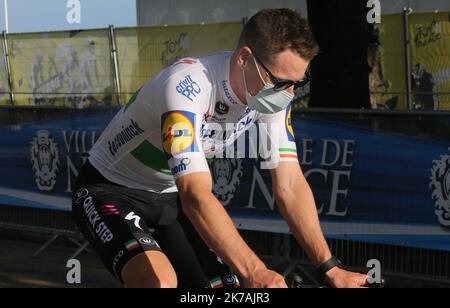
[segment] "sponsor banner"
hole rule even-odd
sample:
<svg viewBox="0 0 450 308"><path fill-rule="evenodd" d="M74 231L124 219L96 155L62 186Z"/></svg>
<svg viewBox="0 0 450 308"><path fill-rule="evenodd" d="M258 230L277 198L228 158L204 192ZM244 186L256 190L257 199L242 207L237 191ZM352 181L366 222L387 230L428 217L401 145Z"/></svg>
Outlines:
<svg viewBox="0 0 450 308"><path fill-rule="evenodd" d="M450 110L450 58L449 54L450 46L450 13L442 13L412 14L410 20L412 63L413 90L415 91L414 100L415 104L423 109L430 110Z"/></svg>
<svg viewBox="0 0 450 308"><path fill-rule="evenodd" d="M298 154L302 169L313 191L323 227L327 237L450 251L450 137L447 132L450 128L450 116L439 115L422 118L412 115L365 116L361 118L348 114L333 115L304 113L301 120L298 114L293 115L292 122L297 142ZM259 164L250 160L229 159L211 161L215 193L231 214L239 228L259 231L289 233L289 229L279 213L271 189L270 172L259 168Z"/></svg>
<svg viewBox="0 0 450 308"><path fill-rule="evenodd" d="M98 106L112 106L115 91L113 78L114 72L110 55L110 41L107 28L102 30L93 30L62 32L34 33L12 34L7 36L10 54L12 82L16 105L41 106L65 106L77 109Z"/></svg>
<svg viewBox="0 0 450 308"><path fill-rule="evenodd" d="M0 114L4 124L0 125L0 170L9 176L0 179L0 204L16 206L33 207L65 211L71 211L71 197L73 185L79 169L87 160L89 150L118 110L104 111L32 110L18 110L10 109Z"/></svg>
<svg viewBox="0 0 450 308"><path fill-rule="evenodd" d="M31 33L8 34L7 39L11 68L12 87L15 95L15 104L22 106L60 106L82 109L92 107L109 107L128 102L135 92L164 68L183 58L231 50L235 49L243 24L237 23L129 28L115 30L115 35L122 97L118 103L116 97L114 65L111 56L111 44L108 29ZM0 48L0 105L9 104L9 88L3 48ZM201 91L200 86L189 76L176 90L189 100L193 100ZM186 64L194 60L187 60Z"/></svg>
<svg viewBox="0 0 450 308"><path fill-rule="evenodd" d="M414 13L409 16L410 44L412 59L411 67L412 73L412 84L414 108L422 110L450 110L450 58L447 53L450 48L450 15L448 11L438 13ZM382 15L382 21L379 27L379 36L381 44L375 52L382 59L373 69L370 80L371 91L375 93L372 98L372 104L382 108L406 110L406 82L404 29L403 14L398 14Z"/></svg>
<svg viewBox="0 0 450 308"><path fill-rule="evenodd" d="M369 80L371 92L376 93L372 95L372 104L383 108L404 110L407 109L406 102L406 95L401 93L406 93L406 81L404 33L403 18L402 14L395 14L391 15L382 15L382 21L379 27L379 38L381 42L381 46L374 51L380 58L373 70Z"/></svg>
<svg viewBox="0 0 450 308"><path fill-rule="evenodd" d="M299 160L305 175L313 190L323 226L328 237L349 239L450 251L450 125L450 116L445 114L425 115L394 115L366 114L362 116L348 113L330 114L300 113L292 112L291 123L297 144ZM73 185L79 169L86 160L90 149L117 111L85 110L61 111L37 110L12 111L0 127L0 169L3 175L0 179L0 204L13 206L43 208L70 212ZM216 159L210 161L214 192L230 213L240 228L272 232L290 232L278 211L271 189L270 172L259 168L260 162L248 159ZM182 152L186 145L171 142ZM185 137L181 133L172 130L173 136ZM79 198L84 197L83 192L79 192Z"/></svg>
<svg viewBox="0 0 450 308"><path fill-rule="evenodd" d="M183 58L208 54L228 50L234 50L242 28L242 22L202 25L187 25L115 29L120 83L122 96L119 103L115 95L114 70L111 58L111 49L108 29L34 33L9 34L7 39L11 66L12 87L15 94L15 105L48 106L67 106L80 109L95 106L111 106L128 102L136 91L163 69ZM439 13L414 13L409 16L410 29L412 82L414 108L424 110L450 110L450 58L448 52L450 45L450 25L448 11ZM368 61L373 70L370 79L373 107L406 110L406 83L404 26L402 14L382 15L382 21L374 35L378 38L370 49ZM177 88L178 93L191 102L202 92L199 84L188 75ZM0 47L0 105L9 104L9 88L3 51ZM299 101L307 106L309 89L305 88L298 95ZM182 63L189 64L194 59L188 59Z"/></svg>

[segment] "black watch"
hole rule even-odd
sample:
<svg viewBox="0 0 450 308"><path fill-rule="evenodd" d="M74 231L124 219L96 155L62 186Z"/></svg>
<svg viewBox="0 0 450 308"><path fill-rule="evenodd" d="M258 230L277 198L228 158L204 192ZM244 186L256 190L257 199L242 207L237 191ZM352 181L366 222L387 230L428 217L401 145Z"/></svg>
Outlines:
<svg viewBox="0 0 450 308"><path fill-rule="evenodd" d="M324 281L327 273L335 267L342 268L342 263L340 260L333 256L332 258L321 265L317 270L322 280L323 281Z"/></svg>

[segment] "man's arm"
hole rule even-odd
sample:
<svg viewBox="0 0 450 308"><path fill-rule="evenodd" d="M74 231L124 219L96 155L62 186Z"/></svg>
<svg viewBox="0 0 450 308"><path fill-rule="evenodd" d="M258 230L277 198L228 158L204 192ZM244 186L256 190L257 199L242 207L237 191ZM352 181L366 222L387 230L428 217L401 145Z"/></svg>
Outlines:
<svg viewBox="0 0 450 308"><path fill-rule="evenodd" d="M272 170L273 186L273 190L280 210L297 240L317 268L332 257L331 253L322 231L312 191L303 174L299 164L290 162L279 163L277 168ZM367 276L347 272L338 268L336 268L327 273L327 279L330 284L335 287L359 287L366 284Z"/></svg>
<svg viewBox="0 0 450 308"><path fill-rule="evenodd" d="M177 184L183 208L185 213L208 246L227 264L243 278L245 287L286 287L283 277L276 273L268 270L264 264L248 246L238 232L231 219L221 204L212 192L212 180L209 173L194 173L183 177L177 180Z"/></svg>

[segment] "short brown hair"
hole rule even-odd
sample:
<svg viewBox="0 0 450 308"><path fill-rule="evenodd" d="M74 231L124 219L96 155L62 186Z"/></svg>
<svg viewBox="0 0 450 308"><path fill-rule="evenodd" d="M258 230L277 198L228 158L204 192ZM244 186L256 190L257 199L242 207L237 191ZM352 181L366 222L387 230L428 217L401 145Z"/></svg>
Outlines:
<svg viewBox="0 0 450 308"><path fill-rule="evenodd" d="M289 49L296 51L302 58L308 61L312 60L319 53L319 47L307 22L298 12L285 8L280 9L266 9L259 12L250 19L244 27L239 42L239 47L248 46L254 48L256 53L262 60L270 62L272 56Z"/></svg>

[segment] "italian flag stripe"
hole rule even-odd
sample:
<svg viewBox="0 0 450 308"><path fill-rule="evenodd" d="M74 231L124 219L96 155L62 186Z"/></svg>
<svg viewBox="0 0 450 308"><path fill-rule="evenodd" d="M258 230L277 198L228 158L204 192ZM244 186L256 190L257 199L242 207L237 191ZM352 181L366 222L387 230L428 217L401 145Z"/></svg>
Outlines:
<svg viewBox="0 0 450 308"><path fill-rule="evenodd" d="M236 283L237 286L240 287L240 283L239 279L237 275L234 275L234 276Z"/></svg>
<svg viewBox="0 0 450 308"><path fill-rule="evenodd" d="M223 285L222 281L220 277L219 277L215 279L210 281L212 288L222 288L223 286Z"/></svg>
<svg viewBox="0 0 450 308"><path fill-rule="evenodd" d="M283 153L297 153L297 150L296 149L286 148L280 148L279 151Z"/></svg>
<svg viewBox="0 0 450 308"><path fill-rule="evenodd" d="M130 251L135 249L139 247L139 245L137 241L135 240L130 240L129 242L125 243L127 250Z"/></svg>
<svg viewBox="0 0 450 308"><path fill-rule="evenodd" d="M280 156L281 158L292 159L296 159L299 157L295 154L281 154Z"/></svg>

